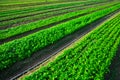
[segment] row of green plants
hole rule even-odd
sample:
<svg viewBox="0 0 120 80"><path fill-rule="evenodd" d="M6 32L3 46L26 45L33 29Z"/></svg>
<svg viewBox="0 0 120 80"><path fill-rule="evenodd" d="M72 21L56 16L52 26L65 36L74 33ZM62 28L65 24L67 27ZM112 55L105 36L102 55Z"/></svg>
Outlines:
<svg viewBox="0 0 120 80"><path fill-rule="evenodd" d="M35 20L45 19L46 18L53 17L55 15L59 16L59 15L71 12L73 12L83 9L93 7L102 5L107 4L112 4L110 3L101 3L103 4L99 3L101 4L94 4L87 6L81 6L77 7L79 6L67 9L62 9L55 11L57 10L50 12L49 12L42 14L37 14L33 16L31 16L20 18L15 19L1 22L0 25L1 28L5 29L8 28L4 26L11 26L12 28L12 25L18 24L22 23L21 24L24 22L27 22ZM12 19L14 15L15 18L14 14L13 16L7 17L5 18L4 16L3 19L1 18L0 20L6 19L9 19L11 17ZM113 3L113 2L112 1L112 3ZM115 4L115 3L114 2L114 4ZM116 4L117 4L117 3L116 2ZM19 14L19 16L20 16L20 15Z"/></svg>
<svg viewBox="0 0 120 80"><path fill-rule="evenodd" d="M13 6L14 7L15 6L16 7L20 5L32 5L32 3L35 7L35 4L40 3L45 4L50 3L55 3L60 2L58 3L63 2L67 1L68 2L70 0L61 0L63 1L56 0L33 0L35 1L31 0L19 0L21 1L15 0L10 1L12 0L4 0L6 1L2 0L1 0L0 4L2 4L0 6ZM47 1L47 3L45 2Z"/></svg>
<svg viewBox="0 0 120 80"><path fill-rule="evenodd" d="M108 9L108 8L105 8L107 5L103 5L105 6L94 7L96 8L90 8L83 10L78 11L69 13L62 15L49 18L42 20L37 21L32 23L22 25L10 28L3 30L0 31L0 39L5 39L10 37L13 36L24 33L25 32L38 28L51 24L57 22L61 21L65 19L80 15L85 15L89 13L90 14L94 12L92 11L94 11L98 12L96 10L102 9L104 10L103 11L107 9ZM109 11L110 9L114 9L112 10L111 11L111 12L116 10L120 8L120 4L117 4L117 5L109 7ZM105 9L103 9L104 7ZM108 3L109 6L111 5L109 5Z"/></svg>
<svg viewBox="0 0 120 80"><path fill-rule="evenodd" d="M100 26L88 34L83 37L83 38L79 40L70 47L59 53L60 55L51 62L50 62L44 66L42 66L33 72L30 72L32 73L26 75L19 79L20 80L57 80L55 79L60 80L104 80L104 77L107 72L108 72L108 68L110 65L112 60L115 55L118 48L118 46L120 43L120 22L120 13L119 15L110 21L109 21L103 24L105 25Z"/></svg>
<svg viewBox="0 0 120 80"><path fill-rule="evenodd" d="M12 19L16 18L29 16L42 13L46 13L54 11L62 10L68 8L68 9L71 8L76 7L80 7L89 5L96 4L96 2L93 3L92 1L91 3L87 3L83 5L83 4L72 5L70 6L62 7L50 9L44 10L40 10L31 12L30 10L29 14L27 11L27 13L17 14L12 15L3 17L0 18L0 21ZM100 3L100 2L99 1L99 3ZM54 5L53 4L53 6L54 6Z"/></svg>
<svg viewBox="0 0 120 80"><path fill-rule="evenodd" d="M39 7L37 8L32 8L20 10L13 10L2 12L0 13L0 17L10 16L13 15L17 15L29 13L37 11L40 11L52 9L66 7L71 6L75 5L73 6L77 5L81 5L88 4L92 2L93 2L95 1L90 1L80 2L82 1L78 2L66 3L62 4L64 3L60 4L48 5Z"/></svg>
<svg viewBox="0 0 120 80"><path fill-rule="evenodd" d="M60 24L50 28L46 29L40 31L25 37L11 41L12 42L5 43L1 45L0 46L0 70L2 70L9 67L16 62L17 62L31 56L31 54L32 54L48 45L49 45L57 41L58 40L59 40L67 35L68 35L79 29L81 29L81 28L86 26L86 25L95 21L96 20L109 14L119 8L115 6L113 6L113 7L98 11L81 17L76 19L71 20L71 21Z"/></svg>
<svg viewBox="0 0 120 80"><path fill-rule="evenodd" d="M20 10L30 8L41 6L42 5L37 4L39 3L34 3L22 4L10 5L8 4L10 3L7 3L8 5L1 4L0 7L1 7L0 12L11 10L18 10L19 9ZM52 2L51 4L53 4Z"/></svg>

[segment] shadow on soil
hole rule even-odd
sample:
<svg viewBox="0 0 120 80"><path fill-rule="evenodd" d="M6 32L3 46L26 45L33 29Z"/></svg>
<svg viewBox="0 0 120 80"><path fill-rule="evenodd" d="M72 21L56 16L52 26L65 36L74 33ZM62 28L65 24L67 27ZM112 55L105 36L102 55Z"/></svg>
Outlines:
<svg viewBox="0 0 120 80"><path fill-rule="evenodd" d="M120 80L120 46L119 44L118 50L116 55L112 61L112 63L109 68L110 72L105 76L105 80Z"/></svg>

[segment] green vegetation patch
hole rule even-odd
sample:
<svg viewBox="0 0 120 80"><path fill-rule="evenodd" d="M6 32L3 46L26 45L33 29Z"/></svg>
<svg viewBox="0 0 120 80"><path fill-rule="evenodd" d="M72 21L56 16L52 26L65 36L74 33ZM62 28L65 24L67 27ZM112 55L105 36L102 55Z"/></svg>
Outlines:
<svg viewBox="0 0 120 80"><path fill-rule="evenodd" d="M118 9L118 7L117 6L113 6L113 7L98 11L81 17L70 21L65 23L54 26L54 27L39 31L39 32L32 34L23 38L20 38L20 39L9 42L2 45L0 45L0 70L2 70L9 67L16 62L24 59L31 56L31 54L32 54L37 51L48 45L53 43L58 40L64 37L69 34L70 34L79 29L92 22L93 22L98 19Z"/></svg>
<svg viewBox="0 0 120 80"><path fill-rule="evenodd" d="M36 79L43 80L45 79L50 80L87 80L104 80L104 74L108 72L108 68L111 63L112 60L115 55L118 48L118 46L120 43L120 22L120 13L118 16L111 20L107 22L103 25L98 27L98 28L94 30L90 33L85 36L81 39L77 41L78 42L74 44L73 47L67 49L62 52L60 56L59 56L53 61L49 63L45 66L43 66L35 71L31 73L28 75L23 76L20 80L31 80L29 79L36 80Z"/></svg>

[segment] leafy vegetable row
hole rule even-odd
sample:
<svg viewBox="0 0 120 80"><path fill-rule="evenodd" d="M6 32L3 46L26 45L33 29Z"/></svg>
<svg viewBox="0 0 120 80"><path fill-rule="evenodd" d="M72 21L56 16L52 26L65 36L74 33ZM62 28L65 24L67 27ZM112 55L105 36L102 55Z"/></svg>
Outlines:
<svg viewBox="0 0 120 80"><path fill-rule="evenodd" d="M27 13L17 14L12 15L3 17L0 18L0 21L12 19L16 18L29 16L42 13L46 13L50 12L55 11L66 9L78 7L87 6L89 4L87 3L83 5L80 4L74 5L63 7L56 8L44 10L41 11L41 10L31 12ZM89 5L96 4L96 2L90 2ZM99 3L101 3L100 1ZM112 0L112 2L113 2L113 1ZM108 3L109 3L109 2L108 1ZM53 6L54 6L54 5L53 4ZM40 7L41 7L41 6L40 5Z"/></svg>
<svg viewBox="0 0 120 80"><path fill-rule="evenodd" d="M95 2L93 1L87 1L83 2L79 1L81 2L76 1L78 2L66 3L62 4L64 3L61 4L57 4L51 5L41 6L37 8L32 8L20 10L13 10L2 12L0 13L0 17L2 17L14 15L24 14L33 12L37 11L41 11L51 9L59 8L71 6L75 5L73 6L77 5L81 5L88 4L92 2ZM98 0L98 2L99 2L99 1Z"/></svg>
<svg viewBox="0 0 120 80"><path fill-rule="evenodd" d="M87 6L79 6L67 9L63 9L65 8L61 9L61 7L58 11L58 8L56 12L56 10L51 11L53 12L49 12L42 14L34 13L33 15L35 16L29 16L21 18L19 18L11 20L4 21L0 23L0 27L2 27L6 29L4 26L11 26L12 28L12 25L22 23L23 25L23 22L31 21L36 20L40 20L46 18L52 17L56 15L59 16L59 15L71 12L76 12L74 11L81 10L87 8L98 6L107 4L111 4L111 2L107 3L105 3L95 4L95 3L91 5ZM16 16L12 15L14 16L11 16L7 17L9 16L1 18L0 19L0 20L4 20L8 19L15 18ZM21 15L17 15L18 18L18 16L19 16ZM113 2L112 2L112 3L116 4ZM25 13L24 17L26 15ZM34 15L35 14L37 15Z"/></svg>
<svg viewBox="0 0 120 80"><path fill-rule="evenodd" d="M9 67L16 62L24 59L31 56L31 54L32 54L37 51L48 45L49 45L62 38L69 34L70 34L79 29L92 22L93 22L98 19L114 11L119 8L117 6L113 6L113 7L98 11L81 17L76 19L74 19L68 22L66 22L62 24L60 24L50 28L42 30L38 32L22 38L15 40L12 41L4 44L2 45L0 45L0 70L4 70L2 69Z"/></svg>
<svg viewBox="0 0 120 80"><path fill-rule="evenodd" d="M103 24L105 25L100 26L96 29L94 30L90 33L85 36L81 39L79 40L70 47L62 52L60 56L59 56L53 61L49 63L45 66L43 66L35 71L29 74L30 75L25 75L25 76L19 79L20 80L30 80L28 79L34 80L38 79L41 80L45 79L50 80L67 80L65 79L74 80L104 80L104 76L107 71L108 73L108 68L112 60L116 53L118 46L120 43L120 22L120 13L119 15L110 21L109 21Z"/></svg>
<svg viewBox="0 0 120 80"><path fill-rule="evenodd" d="M111 11L111 12L120 8L120 4L118 4L114 6L112 6L114 4L110 4L102 6L101 6L94 8L90 8L83 10L78 11L69 13L62 15L49 18L42 20L37 21L32 23L22 25L11 28L9 28L5 30L1 30L0 33L0 39L5 39L15 35L23 33L31 30L45 26L53 23L61 21L68 18L74 17L80 15L84 15L88 13L90 13L97 10L105 8L108 9L105 7L111 6L111 7L108 8L110 9L114 9L112 10Z"/></svg>

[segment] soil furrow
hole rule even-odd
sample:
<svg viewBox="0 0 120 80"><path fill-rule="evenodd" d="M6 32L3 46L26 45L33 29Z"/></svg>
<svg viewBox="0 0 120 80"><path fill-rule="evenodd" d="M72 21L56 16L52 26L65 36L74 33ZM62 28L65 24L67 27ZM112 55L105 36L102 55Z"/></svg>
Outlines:
<svg viewBox="0 0 120 80"><path fill-rule="evenodd" d="M48 59L62 50L77 40L89 32L95 28L99 25L103 23L103 22L107 20L117 12L119 11L117 10L110 14L105 16L106 17L101 18L86 26L81 29L80 29L69 35L57 41L53 44L44 48L43 49L38 51L31 56L30 58L26 58L26 59L16 63L9 68L5 69L7 70L0 71L0 75L1 73L0 78L2 80L7 80L11 79L13 80L17 78L22 75L31 70L42 63Z"/></svg>

